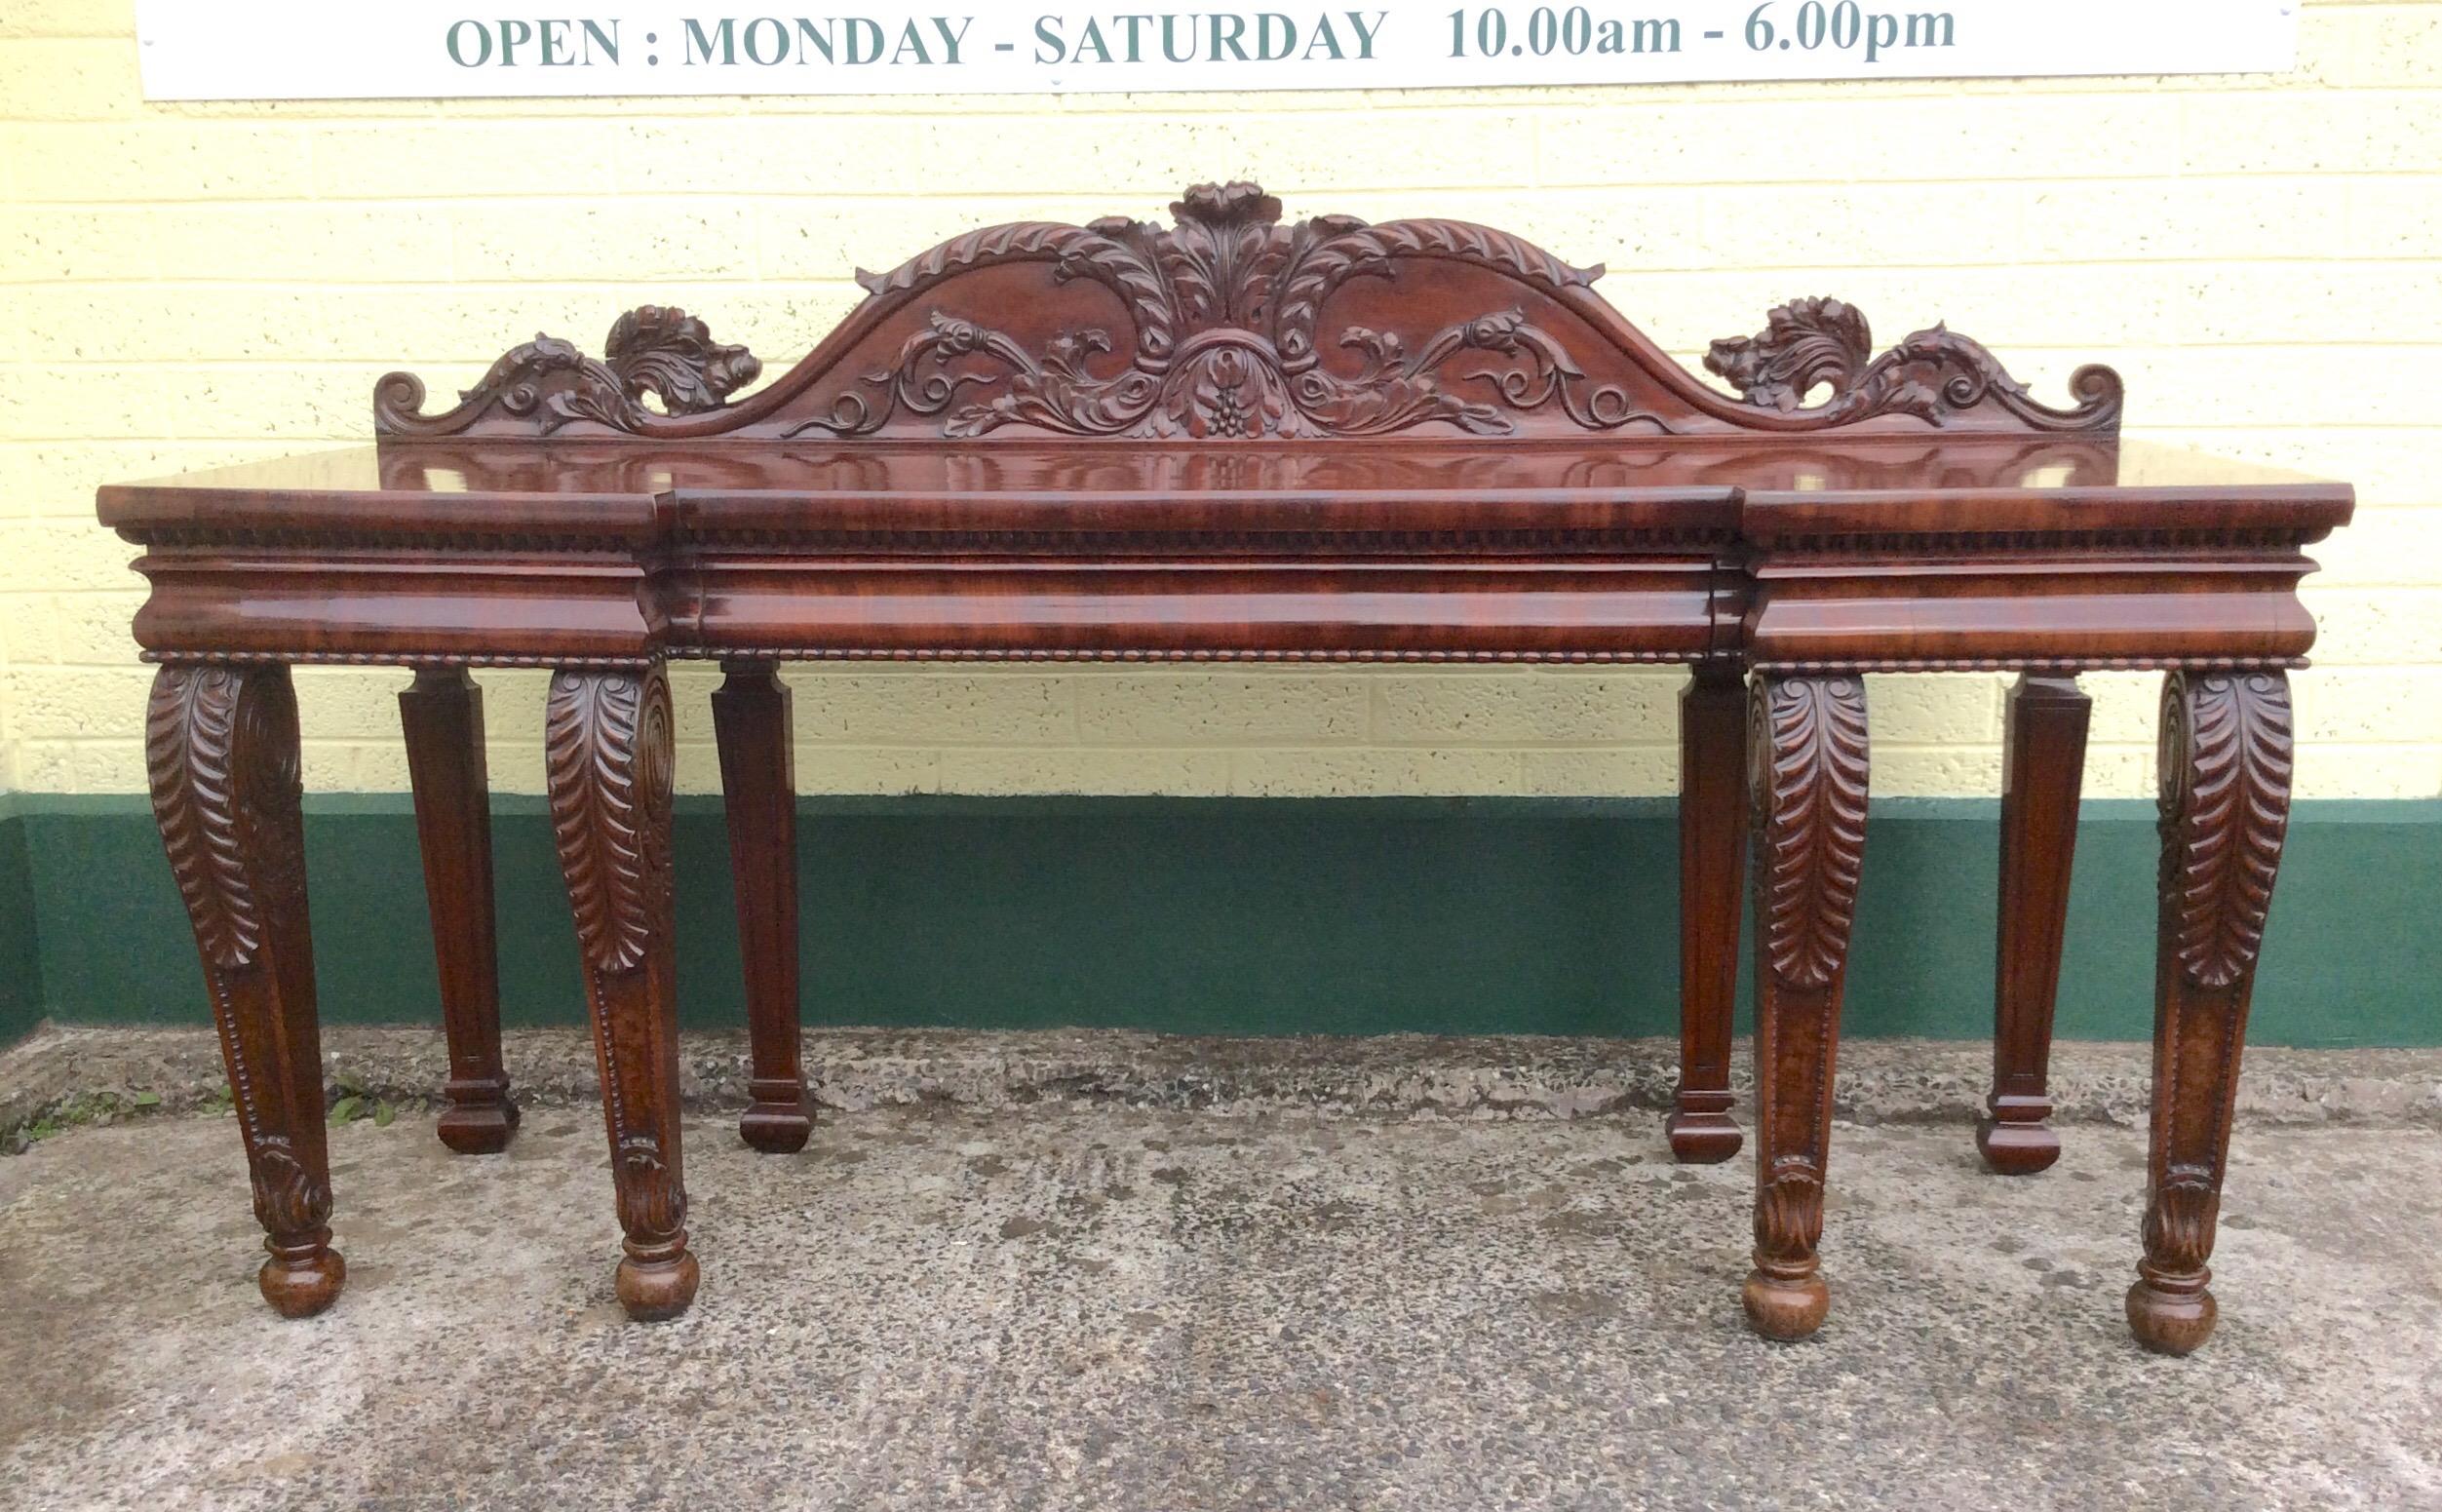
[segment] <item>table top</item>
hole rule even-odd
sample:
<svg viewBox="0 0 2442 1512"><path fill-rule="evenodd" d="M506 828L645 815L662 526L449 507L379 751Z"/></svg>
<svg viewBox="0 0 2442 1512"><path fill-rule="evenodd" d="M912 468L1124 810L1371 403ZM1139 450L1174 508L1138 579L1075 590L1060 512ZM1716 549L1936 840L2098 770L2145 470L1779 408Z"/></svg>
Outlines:
<svg viewBox="0 0 2442 1512"><path fill-rule="evenodd" d="M1444 493L1484 488L1584 491L1745 489L1749 491L2028 489L2149 489L2321 492L2344 486L2272 467L2131 439L1930 438L1617 440L1589 444L1406 440L1394 445L1004 445L964 448L934 443L406 443L322 450L111 485L110 495L175 493L324 495L486 493L654 494L737 492L913 495L1007 492L1056 496L1194 492Z"/></svg>
<svg viewBox="0 0 2442 1512"><path fill-rule="evenodd" d="M616 530L714 524L914 526L947 517L1149 529L1220 512L1307 515L1317 523L1461 516L1483 524L1563 509L1605 514L1676 506L1682 520L1730 525L1740 509L1849 507L1869 527L1935 528L1939 521L2140 506L2154 524L2345 518L2348 485L2230 459L2115 438L1610 440L1598 445L1432 443L1181 446L1003 444L976 448L883 443L414 442L323 451L107 486L100 491L101 520L132 533L202 523L340 529L552 522Z"/></svg>

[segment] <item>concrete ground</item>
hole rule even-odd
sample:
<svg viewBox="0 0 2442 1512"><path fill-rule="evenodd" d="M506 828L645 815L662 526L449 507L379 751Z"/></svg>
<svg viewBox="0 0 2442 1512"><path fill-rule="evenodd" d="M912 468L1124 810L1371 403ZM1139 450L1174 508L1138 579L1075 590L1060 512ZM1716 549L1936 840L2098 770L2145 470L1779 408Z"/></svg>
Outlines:
<svg viewBox="0 0 2442 1512"><path fill-rule="evenodd" d="M2185 1362L2139 1352L2118 1316L2136 1251L2144 1135L2126 1127L2072 1125L2061 1166L2029 1181L1985 1176L1957 1124L1841 1126L1824 1246L1836 1301L1825 1333L1798 1347L1761 1342L1740 1320L1752 1166L1674 1167L1645 1111L1563 1119L1349 1114L1272 1105L1224 1113L1055 1101L1028 1106L881 1106L831 1116L797 1157L752 1155L717 1117L691 1119L686 1153L704 1287L692 1313L664 1327L628 1325L609 1291L615 1237L600 1116L582 1105L538 1106L505 1157L450 1157L422 1110L332 1130L346 1294L328 1315L287 1324L256 1299L256 1237L232 1121L193 1114L59 1133L0 1163L0 1501L14 1508L2442 1508L2442 1137L2426 1126L2242 1129L2217 1254L2220 1334Z"/></svg>

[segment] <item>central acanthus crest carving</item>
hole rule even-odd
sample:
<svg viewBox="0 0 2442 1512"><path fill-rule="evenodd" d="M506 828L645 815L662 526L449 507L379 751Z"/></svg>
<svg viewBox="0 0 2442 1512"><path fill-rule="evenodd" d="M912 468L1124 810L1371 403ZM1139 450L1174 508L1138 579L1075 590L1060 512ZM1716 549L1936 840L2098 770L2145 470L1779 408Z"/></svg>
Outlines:
<svg viewBox="0 0 2442 1512"><path fill-rule="evenodd" d="M942 416L943 435L965 438L1016 423L1072 436L1225 438L1383 434L1439 421L1475 434L1505 434L1516 427L1509 411L1556 405L1582 428L1609 431L1641 419L1667 430L1661 418L1635 408L1621 388L1593 385L1560 341L1516 308L1488 310L1439 330L1412 352L1398 334L1350 325L1335 340L1361 355L1360 371L1344 378L1319 361L1317 316L1323 298L1348 277L1393 275L1395 257L1437 254L1490 265L1548 291L1590 283L1597 273L1569 266L1513 236L1458 222L1410 221L1372 227L1350 216L1321 216L1284 227L1279 201L1250 182L1196 186L1173 206L1173 229L1112 216L1081 227L1032 223L991 228L952 242L885 276L861 278L877 294L930 281L966 265L1049 254L1059 279L1093 278L1120 297L1135 325L1132 360L1106 377L1092 371L1093 359L1116 350L1110 331L1093 327L1062 332L1036 353L985 322L938 307L888 368L868 373L833 401L831 411L786 433L871 434L899 412ZM1460 371L1456 360L1468 352L1498 360Z"/></svg>

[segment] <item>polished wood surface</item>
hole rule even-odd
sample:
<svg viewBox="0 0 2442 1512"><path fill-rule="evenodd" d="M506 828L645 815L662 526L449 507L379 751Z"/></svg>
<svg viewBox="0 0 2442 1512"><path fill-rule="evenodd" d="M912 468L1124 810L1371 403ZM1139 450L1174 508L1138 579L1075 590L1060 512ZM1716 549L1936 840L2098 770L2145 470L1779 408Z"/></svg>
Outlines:
<svg viewBox="0 0 2442 1512"><path fill-rule="evenodd" d="M1696 380L1591 290L1599 277L1499 229L1435 218L1369 224L1341 214L1284 221L1281 201L1245 182L1192 187L1173 205L1170 227L1110 216L1083 226L1023 221L960 235L880 275L858 275L870 297L803 359L754 397L731 403L761 363L679 309L645 305L614 322L599 361L549 335L511 349L452 408L427 414L422 381L397 372L376 386L376 431L403 438L628 434L656 438L860 439L968 443L1039 433L1113 445L1179 439L1217 442L1442 435L1589 438L1753 434L2093 431L2115 427L2123 399L2117 374L2092 365L2072 375L2073 407L2039 404L1980 344L1938 326L1914 332L1878 357L1864 313L1836 299L1802 298L1772 310L1762 332L1714 341L1706 366L1736 389L1735 398Z"/></svg>
<svg viewBox="0 0 2442 1512"><path fill-rule="evenodd" d="M449 1064L438 1132L443 1143L459 1153L496 1153L507 1146L521 1119L502 1059L491 841L481 690L462 668L420 668L411 686L399 693L436 956Z"/></svg>
<svg viewBox="0 0 2442 1512"><path fill-rule="evenodd" d="M2005 713L1996 950L1995 1069L1987 1115L1978 1128L1978 1147L1989 1167L2001 1174L2026 1175L2048 1169L2061 1153L2058 1137L2044 1122L2049 1117L2048 1066L2090 704L2073 677L2021 675L2008 695Z"/></svg>
<svg viewBox="0 0 2442 1512"><path fill-rule="evenodd" d="M1675 1156L1686 1163L1716 1163L1733 1157L1741 1144L1729 1080L1744 872L1748 704L1745 678L1733 662L1699 663L1680 697L1680 950L1682 1063L1666 1134Z"/></svg>
<svg viewBox="0 0 2442 1512"><path fill-rule="evenodd" d="M767 498L780 524L940 526L947 522L1068 529L1260 523L1245 511L1374 503L1373 524L1425 526L1450 519L1454 499L1488 495L1504 510L1616 507L1640 495L1713 503L1729 520L1738 490L1824 495L1876 512L1875 525L1935 530L1959 508L1940 495L2002 493L2087 512L2116 504L2172 510L2156 525L2213 528L2231 508L2253 521L2311 521L2351 496L2346 485L2237 459L2114 436L2019 437L1932 433L1910 436L1510 442L1415 436L1397 442L1084 445L1046 438L961 448L876 443L776 444L716 437L684 446L638 439L393 442L334 448L107 485L98 494L112 525L224 527L232 510L252 526L394 533L453 529L474 541L566 527L612 542L655 527L654 501L667 498L674 523L756 525L754 501ZM1579 514L1579 523L1618 518Z"/></svg>
<svg viewBox="0 0 2442 1512"><path fill-rule="evenodd" d="M1817 1266L1832 1119L1834 1075L1848 943L1862 869L1868 802L1869 744L1865 684L1861 676L1763 675L1751 680L1749 737L1758 1073L1754 1268L1742 1296L1751 1324L1768 1338L1793 1339L1812 1334L1825 1319L1830 1291Z"/></svg>
<svg viewBox="0 0 2442 1512"><path fill-rule="evenodd" d="M2162 668L2169 676L2154 1169L2131 1326L2156 1348L2193 1347L2212 1321L2205 1277L2244 1008L2287 801L2287 681L2314 637L2296 591L2310 544L2349 518L2347 485L2118 441L2123 390L2109 368L2078 368L2063 405L2037 401L1983 346L1935 325L1878 353L1863 314L1837 299L1796 299L1706 357L1724 391L1683 370L1596 293L1587 271L1495 230L1444 220L1284 219L1276 199L1239 183L1188 190L1170 224L1024 222L969 233L876 276L857 312L759 392L760 362L680 309L646 305L616 321L601 357L548 335L510 349L455 406L428 411L420 380L393 373L375 389L377 446L101 488L99 516L136 545L151 590L134 630L161 671L150 742L157 807L222 1025L272 1255L263 1289L286 1311L327 1305L342 1275L329 1242L287 666L328 661L419 668L419 815L429 778L441 872L471 878L435 909L474 909L471 769L446 690L468 665L551 668L545 742L553 816L586 966L624 1248L615 1289L636 1317L670 1317L694 1295L677 1111L668 659L717 659L731 668L718 720L756 1027L756 1106L807 1108L795 1057L787 715L769 665L792 658L1674 663L1697 668L1683 735L1683 935L1689 1031L1674 1138L1689 1154L1727 1153L1726 1029L1742 800L1750 815L1759 987L1756 1251L1746 1308L1772 1338L1810 1333L1829 1308L1818 1254L1847 932L1861 875L1867 778L1864 673L2020 669L2046 689L2088 669ZM2064 728L2016 702L2007 927L1999 944L1997 1076L2039 1079L2075 789ZM1743 680L1747 734L1725 725Z"/></svg>
<svg viewBox="0 0 2442 1512"><path fill-rule="evenodd" d="M812 1111L799 1066L799 971L795 763L790 693L771 662L747 660L723 663L724 680L712 698L730 848L750 1035L750 1105L741 1118L741 1136L748 1144L766 1153L790 1153L803 1147L812 1133Z"/></svg>
<svg viewBox="0 0 2442 1512"><path fill-rule="evenodd" d="M2200 1345L2215 1326L2218 1305L2207 1286L2252 987L2286 830L2293 766L2293 725L2287 678L2278 671L2196 674L2181 670L2164 681L2159 760L2161 844L2152 1112L2141 1263L2126 1299L2126 1318L2139 1342L2163 1353L2186 1354Z"/></svg>
<svg viewBox="0 0 2442 1512"><path fill-rule="evenodd" d="M331 1196L310 925L306 899L296 708L289 670L282 666L164 665L155 676L147 717L146 756L151 792L164 844L196 935L250 1171L254 1214L266 1236L257 1284L266 1301L288 1318L310 1316L331 1305L344 1282L346 1264L330 1244Z"/></svg>
<svg viewBox="0 0 2442 1512"><path fill-rule="evenodd" d="M616 1295L633 1317L646 1321L670 1318L686 1309L698 1286L698 1263L688 1249L679 1129L674 896L671 872L673 731L668 679L660 663L640 669L562 670L552 678L545 717L546 779L557 846L576 926L596 1044L624 1255L615 1271Z"/></svg>

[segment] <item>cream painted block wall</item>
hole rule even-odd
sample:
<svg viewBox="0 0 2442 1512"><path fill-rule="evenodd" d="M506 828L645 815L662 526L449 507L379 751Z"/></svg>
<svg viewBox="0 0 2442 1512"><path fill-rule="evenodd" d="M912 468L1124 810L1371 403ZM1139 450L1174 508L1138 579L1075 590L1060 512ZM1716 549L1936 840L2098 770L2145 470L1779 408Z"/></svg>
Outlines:
<svg viewBox="0 0 2442 1512"><path fill-rule="evenodd" d="M1574 261L1609 263L1605 293L1691 366L1711 336L1752 331L1782 298L1830 291L1863 305L1885 339L1945 318L2055 397L2078 362L2108 360L2128 379L2130 433L2321 472L2359 484L2359 522L2320 550L2318 667L2299 677L2303 795L2395 796L2442 793L2442 13L2439 3L2307 4L2301 67L2291 76L1150 97L143 104L128 0L0 0L0 782L35 792L139 791L144 672L125 630L140 596L125 545L91 523L97 483L367 439L373 377L400 365L454 388L537 328L597 342L618 311L647 300L680 302L782 369L855 302L852 266L886 266L970 225L1027 216L1157 215L1187 182L1255 175L1299 213L1453 214L1512 228ZM1643 794L1673 788L1673 676L1601 671L982 669L795 669L801 784L807 791ZM2000 678L1875 679L1878 794L1994 794L1997 786ZM404 790L391 674L300 672L311 786ZM2088 792L2150 793L2154 678L2100 676ZM539 789L540 680L485 673L496 785ZM715 785L704 674L679 678L683 784Z"/></svg>

